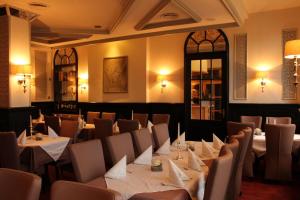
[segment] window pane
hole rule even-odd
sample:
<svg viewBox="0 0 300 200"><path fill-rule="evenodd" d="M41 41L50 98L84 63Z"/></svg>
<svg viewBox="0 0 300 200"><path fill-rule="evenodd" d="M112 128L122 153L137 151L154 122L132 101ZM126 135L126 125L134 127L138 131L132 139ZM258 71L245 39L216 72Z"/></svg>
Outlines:
<svg viewBox="0 0 300 200"><path fill-rule="evenodd" d="M220 34L220 32L216 29L209 29L211 30L207 30L206 33L206 39L211 41L215 41Z"/></svg>
<svg viewBox="0 0 300 200"><path fill-rule="evenodd" d="M211 60L201 60L201 78L204 79L211 79Z"/></svg>
<svg viewBox="0 0 300 200"><path fill-rule="evenodd" d="M214 43L214 50L217 51L226 51L226 44L223 36L219 37Z"/></svg>
<svg viewBox="0 0 300 200"><path fill-rule="evenodd" d="M215 100L217 101L212 101L211 104L211 120L222 120L223 116L223 114L222 101L220 100Z"/></svg>
<svg viewBox="0 0 300 200"><path fill-rule="evenodd" d="M202 95L201 99L204 100L208 100L210 99L212 95L211 94L211 80L202 80Z"/></svg>
<svg viewBox="0 0 300 200"><path fill-rule="evenodd" d="M207 41L204 41L200 43L199 48L199 53L204 52L212 52L213 51L213 47L211 42Z"/></svg>
<svg viewBox="0 0 300 200"><path fill-rule="evenodd" d="M197 53L198 51L198 44L196 43L191 39L188 40L190 41L188 41L186 49L187 53Z"/></svg>
<svg viewBox="0 0 300 200"><path fill-rule="evenodd" d="M215 79L221 79L222 77L222 60L220 59L213 59L212 62L212 78Z"/></svg>
<svg viewBox="0 0 300 200"><path fill-rule="evenodd" d="M191 83L191 119L200 119L200 102L199 98L200 94L200 81L198 80L192 80Z"/></svg>
<svg viewBox="0 0 300 200"><path fill-rule="evenodd" d="M210 120L210 101L201 101L201 120Z"/></svg>
<svg viewBox="0 0 300 200"><path fill-rule="evenodd" d="M200 60L192 60L191 63L191 78L194 79L200 79L201 76L200 71Z"/></svg>

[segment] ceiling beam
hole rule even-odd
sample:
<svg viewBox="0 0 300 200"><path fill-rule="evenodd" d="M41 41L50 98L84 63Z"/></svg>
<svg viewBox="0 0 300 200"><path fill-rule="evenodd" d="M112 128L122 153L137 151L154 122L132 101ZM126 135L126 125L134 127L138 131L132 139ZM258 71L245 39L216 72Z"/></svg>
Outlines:
<svg viewBox="0 0 300 200"><path fill-rule="evenodd" d="M190 18L187 19L182 19L171 21L162 22L154 23L150 24L152 23L146 25L143 29L144 30L163 27L165 26L169 26L180 25L186 24L195 23L194 19Z"/></svg>
<svg viewBox="0 0 300 200"><path fill-rule="evenodd" d="M144 18L143 17L135 27L136 30L143 30L143 29L150 20L166 6L172 1L170 0L161 0L151 11L146 14Z"/></svg>
<svg viewBox="0 0 300 200"><path fill-rule="evenodd" d="M125 18L126 17L128 12L132 6L135 1L136 0L127 0L126 4L125 4L124 8L121 12L117 19L110 28L109 31L109 33L112 33L119 25Z"/></svg>
<svg viewBox="0 0 300 200"><path fill-rule="evenodd" d="M196 21L194 22L199 22L201 21L201 17L192 10L185 4L182 1L178 0L172 0L172 3L177 7L182 10L187 14L193 19Z"/></svg>
<svg viewBox="0 0 300 200"><path fill-rule="evenodd" d="M87 38L93 36L90 34L76 34L62 33L46 32L38 32L32 31L31 36L34 37L58 37L63 38L61 37L74 38Z"/></svg>
<svg viewBox="0 0 300 200"><path fill-rule="evenodd" d="M109 32L108 30L98 29L66 29L48 28L44 29L32 27L32 32L37 33L50 33L67 34L91 34L89 35L98 34L109 34Z"/></svg>

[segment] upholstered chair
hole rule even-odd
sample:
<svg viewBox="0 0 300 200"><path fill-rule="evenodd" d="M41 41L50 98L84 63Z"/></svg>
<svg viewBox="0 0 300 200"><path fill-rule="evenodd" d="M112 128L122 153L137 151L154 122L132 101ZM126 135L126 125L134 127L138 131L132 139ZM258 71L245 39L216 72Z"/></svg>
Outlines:
<svg viewBox="0 0 300 200"><path fill-rule="evenodd" d="M95 129L95 138L101 139L101 140L106 137L114 135L113 134L113 121L110 119L94 119Z"/></svg>
<svg viewBox="0 0 300 200"><path fill-rule="evenodd" d="M101 119L109 119L113 121L113 123L116 119L116 113L104 112L102 112L101 115Z"/></svg>
<svg viewBox="0 0 300 200"><path fill-rule="evenodd" d="M295 132L296 126L293 124L266 124L265 128L266 140L266 146L265 165L266 169L265 170L265 179L277 180L288 181L292 178L291 172L292 168L292 152L293 140Z"/></svg>
<svg viewBox="0 0 300 200"><path fill-rule="evenodd" d="M139 128L139 121L137 120L131 120L123 119L119 119L118 121L118 125L120 133L133 132L131 131L138 130Z"/></svg>
<svg viewBox="0 0 300 200"><path fill-rule="evenodd" d="M168 126L169 125L161 123L163 124L159 124L152 126L152 132L154 139L155 145L157 149L161 147L170 137L169 134Z"/></svg>
<svg viewBox="0 0 300 200"><path fill-rule="evenodd" d="M107 137L106 139L108 150L109 150L113 165L114 164L115 164L120 160L126 155L127 155L127 163L130 163L134 161L135 160L135 156L133 144L131 134L129 133L123 133L123 134Z"/></svg>
<svg viewBox="0 0 300 200"><path fill-rule="evenodd" d="M100 118L100 112L93 112L89 111L88 113L87 111L87 123L89 124L93 124L94 123L94 119L99 118Z"/></svg>
<svg viewBox="0 0 300 200"><path fill-rule="evenodd" d="M291 124L291 121L292 123L291 117L266 117L266 124Z"/></svg>
<svg viewBox="0 0 300 200"><path fill-rule="evenodd" d="M236 178L236 173L238 169L239 159L240 159L239 150L239 142L237 139L233 138L231 138L228 144L225 145L231 150L231 151L233 155L232 164L232 168L229 183L227 189L226 195L226 199L231 200L236 200L237 198L236 192L235 192Z"/></svg>
<svg viewBox="0 0 300 200"><path fill-rule="evenodd" d="M70 147L70 155L72 162L76 178L76 181L103 188L106 188L106 184L105 182L104 175L106 172L105 162L103 152L102 144L100 140L96 139L97 140L92 140L84 142L73 144Z"/></svg>
<svg viewBox="0 0 300 200"><path fill-rule="evenodd" d="M80 183L67 181L57 181L52 185L51 190L51 200L103 200L116 200L121 198L120 194L114 191L102 188L92 187L88 185Z"/></svg>
<svg viewBox="0 0 300 200"><path fill-rule="evenodd" d="M255 128L257 128L261 129L262 125L262 116L242 116L240 117L241 123L254 123L255 125L254 129Z"/></svg>
<svg viewBox="0 0 300 200"><path fill-rule="evenodd" d="M133 120L138 120L141 125L143 128L147 127L148 119L148 114L146 113L133 113Z"/></svg>
<svg viewBox="0 0 300 200"><path fill-rule="evenodd" d="M135 152L137 156L141 154L152 145L152 135L147 127L142 129L133 131L132 133L134 146L135 148Z"/></svg>
<svg viewBox="0 0 300 200"><path fill-rule="evenodd" d="M0 132L0 168L4 168L19 169L20 165L19 164L19 153L17 143L16 134L13 132Z"/></svg>
<svg viewBox="0 0 300 200"><path fill-rule="evenodd" d="M76 120L63 120L61 121L60 136L65 137L69 137L73 139L75 143L78 134L79 132L79 124L78 120L74 121Z"/></svg>
<svg viewBox="0 0 300 200"><path fill-rule="evenodd" d="M184 189L177 189L175 190L162 191L156 192L152 192L140 193L136 194L129 199L130 200L192 200L188 192Z"/></svg>
<svg viewBox="0 0 300 200"><path fill-rule="evenodd" d="M40 193L41 189L41 178L37 175L17 170L4 168L0 168L0 199L7 200L39 200Z"/></svg>
<svg viewBox="0 0 300 200"><path fill-rule="evenodd" d="M232 165L233 155L230 149L225 145L221 148L221 150L219 156L219 157L213 160L208 174L207 179L204 195L204 200L226 200L226 193L230 178L232 169Z"/></svg>
<svg viewBox="0 0 300 200"><path fill-rule="evenodd" d="M152 117L152 123L154 124L167 123L165 124L169 125L170 117L170 115L168 114L153 114Z"/></svg>
<svg viewBox="0 0 300 200"><path fill-rule="evenodd" d="M59 136L60 133L60 122L59 122L60 120L58 116L44 116L45 122L46 133L48 133L48 127L52 128Z"/></svg>
<svg viewBox="0 0 300 200"><path fill-rule="evenodd" d="M238 134L239 132L248 127L252 128L253 131L255 128L255 124L254 122L250 122L244 123L228 121L227 124L227 134L230 138L230 136Z"/></svg>

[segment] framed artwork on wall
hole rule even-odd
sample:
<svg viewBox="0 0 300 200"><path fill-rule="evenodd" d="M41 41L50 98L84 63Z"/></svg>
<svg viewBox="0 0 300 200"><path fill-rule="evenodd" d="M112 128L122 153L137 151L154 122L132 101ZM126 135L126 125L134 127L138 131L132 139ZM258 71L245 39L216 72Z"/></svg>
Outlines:
<svg viewBox="0 0 300 200"><path fill-rule="evenodd" d="M127 55L122 57L104 58L103 63L103 92L106 93L127 93L128 91L128 59Z"/></svg>

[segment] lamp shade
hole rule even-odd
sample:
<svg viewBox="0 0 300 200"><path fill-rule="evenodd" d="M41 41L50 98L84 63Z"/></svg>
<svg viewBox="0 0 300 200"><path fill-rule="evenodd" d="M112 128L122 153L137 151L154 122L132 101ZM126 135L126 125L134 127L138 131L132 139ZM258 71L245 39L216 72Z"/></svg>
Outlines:
<svg viewBox="0 0 300 200"><path fill-rule="evenodd" d="M32 74L31 67L30 65L12 65L11 68L11 72L14 74L21 74L30 75Z"/></svg>
<svg viewBox="0 0 300 200"><path fill-rule="evenodd" d="M300 58L300 40L293 40L286 42L285 47L285 58L290 59L292 59L296 57L296 58Z"/></svg>

